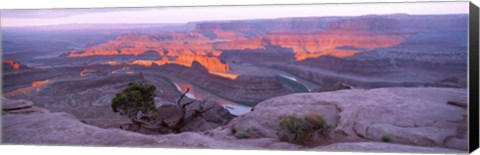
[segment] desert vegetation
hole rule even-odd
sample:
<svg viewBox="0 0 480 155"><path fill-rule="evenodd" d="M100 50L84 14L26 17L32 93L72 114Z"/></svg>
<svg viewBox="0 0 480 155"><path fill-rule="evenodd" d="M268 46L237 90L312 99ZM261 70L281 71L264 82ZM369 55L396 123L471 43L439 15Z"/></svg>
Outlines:
<svg viewBox="0 0 480 155"><path fill-rule="evenodd" d="M388 143L392 141L393 140L389 137L391 136L385 135L383 136L382 136L381 140L384 142Z"/></svg>
<svg viewBox="0 0 480 155"><path fill-rule="evenodd" d="M154 100L156 87L152 85L148 84L140 83L136 82L128 83L128 87L117 93L113 99L111 105L113 111L125 116L129 117L135 125L140 125L145 124L149 121L155 120L158 115L155 107Z"/></svg>
<svg viewBox="0 0 480 155"><path fill-rule="evenodd" d="M250 128L246 130L239 130L234 131L234 136L239 139L257 138L265 137L265 136L261 130L257 128Z"/></svg>
<svg viewBox="0 0 480 155"><path fill-rule="evenodd" d="M194 100L183 103L181 102L189 91L189 89L184 92L173 106L179 110L178 119L172 123L168 123L167 119L176 116L157 117L160 115L161 107L157 109L154 101L156 86L146 83L130 82L126 88L116 94L112 101L112 107L113 111L130 118L136 128L141 128L160 133L179 133L181 129L196 119L203 116L203 113L213 108L213 106L205 107L204 105L207 100L198 101ZM198 106L193 109L193 112L187 113L187 107L195 102L200 102Z"/></svg>
<svg viewBox="0 0 480 155"><path fill-rule="evenodd" d="M323 138L327 138L330 131L331 126L328 124L326 122L322 115L317 114L311 111L306 114L306 115L302 117L291 115L284 115L280 116L279 128L277 132L279 140L300 144L305 144L308 142L317 142Z"/></svg>

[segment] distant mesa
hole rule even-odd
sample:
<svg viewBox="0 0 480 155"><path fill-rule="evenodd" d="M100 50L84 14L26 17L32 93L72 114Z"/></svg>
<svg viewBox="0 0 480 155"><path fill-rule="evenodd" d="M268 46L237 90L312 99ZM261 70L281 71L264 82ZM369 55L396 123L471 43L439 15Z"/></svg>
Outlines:
<svg viewBox="0 0 480 155"><path fill-rule="evenodd" d="M208 71L213 72L225 72L230 71L230 67L226 64L222 63L219 58L215 57L201 56L185 56L181 55L173 62L176 64L178 64L190 67L192 67L193 62L195 61L202 65L202 66L206 67Z"/></svg>
<svg viewBox="0 0 480 155"><path fill-rule="evenodd" d="M150 60L137 60L130 62L129 62L125 64L132 65L138 65L148 67L150 67L155 64L156 65L160 66L166 64L175 64L184 66L188 67L192 67L192 63L196 62L200 64L206 68L209 72L226 72L230 71L230 69L229 65L222 62L221 62L219 58L215 57L202 56L190 55L179 55L178 57L173 60L169 60L168 58L164 57L162 59L154 61Z"/></svg>
<svg viewBox="0 0 480 155"><path fill-rule="evenodd" d="M191 32L165 32L155 35L133 34L127 34L119 36L113 40L108 41L101 44L80 50L69 52L69 57L79 57L103 55L127 55L138 56L150 52L158 53L159 58L167 56L181 58L172 63L189 66L192 60L196 60L211 70L220 71L229 70L223 66L218 66L214 59L204 59L192 58L196 56L208 56L217 57L225 50L266 49L267 46L276 45L282 48L291 48L297 61L328 55L342 58L351 56L357 53L371 50L379 48L394 46L402 43L405 39L397 34L403 33L402 32L398 21L387 16L378 16L372 15L366 16L333 19L317 18L301 18L294 20L285 19L261 21L209 22L196 23L196 29ZM153 62L138 61L133 64L151 66ZM339 49L345 46L356 47L351 49ZM163 60L157 63L171 63L173 62ZM179 57L187 54L191 57Z"/></svg>
<svg viewBox="0 0 480 155"><path fill-rule="evenodd" d="M351 19L334 21L329 23L329 27L320 32L310 33L275 33L266 35L265 39L273 45L278 45L284 47L292 48L294 51L296 60L299 61L309 58L315 58L324 55L329 55L337 57L348 57L362 51L357 49L363 49L370 50L398 45L405 40L402 36L391 33L400 31L395 21L381 17L360 17ZM340 49L340 47L346 47L344 46L356 47L351 49Z"/></svg>

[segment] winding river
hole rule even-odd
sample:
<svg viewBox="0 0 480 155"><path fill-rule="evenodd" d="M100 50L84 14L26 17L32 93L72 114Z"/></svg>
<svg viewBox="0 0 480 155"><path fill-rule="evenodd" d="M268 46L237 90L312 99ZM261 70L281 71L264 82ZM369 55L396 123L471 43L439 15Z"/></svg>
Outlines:
<svg viewBox="0 0 480 155"><path fill-rule="evenodd" d="M180 92L184 92L189 88L190 88L189 92L185 96L192 99L202 100L207 98L211 100L214 100L226 109L232 114L237 116L242 115L251 111L251 107L236 103L223 98L212 94L203 89L193 85L190 82L175 78L169 78Z"/></svg>

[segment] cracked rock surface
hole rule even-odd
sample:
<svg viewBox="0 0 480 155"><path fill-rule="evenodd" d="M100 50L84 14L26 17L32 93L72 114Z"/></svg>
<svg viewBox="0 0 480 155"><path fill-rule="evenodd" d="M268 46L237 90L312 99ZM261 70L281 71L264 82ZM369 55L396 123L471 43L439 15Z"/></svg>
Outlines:
<svg viewBox="0 0 480 155"><path fill-rule="evenodd" d="M467 120L466 99L466 89L448 88L380 88L367 90L357 89L318 93L308 93L294 94L273 98L260 103L251 112L234 119L226 125L203 132L185 132L178 134L156 135L146 135L114 128L104 129L83 123L71 114L63 113L49 113L48 111L35 113L2 113L2 142L9 144L38 144L61 145L114 146L169 147L239 149L274 149L293 150L304 149L318 151L364 151L387 152L434 152L439 153L466 152L468 148ZM282 115L293 115L304 116L308 111L313 111L324 116L328 124L332 125L329 142L319 146L307 147L279 141L276 135L279 122L278 117ZM264 134L262 138L240 139L235 138L233 131L246 130L254 127ZM1 103L7 107L23 107L19 109L35 107L26 100L9 100L4 98ZM381 141L386 135L392 140L389 144ZM14 103L19 105L9 105Z"/></svg>
<svg viewBox="0 0 480 155"><path fill-rule="evenodd" d="M319 93L305 93L288 95L267 100L254 107L254 111L234 119L228 126L238 130L253 128L262 129L267 137L275 137L276 130L279 122L278 116L286 114L301 116L312 110L324 116L328 123L333 126L333 139L338 142L367 141L374 141L381 142L384 136L389 137L393 143L419 146L438 147L443 147L463 150L467 150L467 109L463 106L457 105L466 105L467 89L447 88L380 88L367 90L358 89ZM453 102L458 104L451 104Z"/></svg>

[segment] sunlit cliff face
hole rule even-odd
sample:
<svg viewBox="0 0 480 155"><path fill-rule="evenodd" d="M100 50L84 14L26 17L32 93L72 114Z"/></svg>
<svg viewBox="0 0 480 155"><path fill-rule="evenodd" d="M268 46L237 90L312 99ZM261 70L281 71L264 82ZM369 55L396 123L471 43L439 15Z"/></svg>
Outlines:
<svg viewBox="0 0 480 155"><path fill-rule="evenodd" d="M33 87L45 84L46 83L50 81L48 80L44 80L42 81L36 81L32 82L32 87Z"/></svg>
<svg viewBox="0 0 480 155"><path fill-rule="evenodd" d="M186 66L189 66L194 59L212 70L219 71L228 71L228 66L222 65L216 57L220 55L222 50L265 49L265 46L272 45L277 45L284 48L292 48L296 60L299 61L309 58L315 58L324 55L331 55L337 57L348 57L362 51L354 49L339 49L347 46L365 50L370 50L398 45L405 40L402 37L390 34L384 34L365 31L347 30L333 30L323 32L311 33L280 33L268 34L262 39L238 40L234 40L219 44L215 44L207 41L203 42L173 41L171 40L166 43L161 43L157 40L145 37L133 37L130 39L141 39L139 40L127 40L126 37L120 37L115 40L83 50L71 52L69 57L79 57L103 55L132 55L134 56L142 54L148 51L155 51L161 56L179 57L173 62L163 60L156 62L160 64L167 63L174 63ZM131 62L137 65L151 66L152 62L141 61ZM110 65L116 65L113 61Z"/></svg>
<svg viewBox="0 0 480 155"><path fill-rule="evenodd" d="M162 59L154 61L148 60L137 60L127 63L130 65L140 65L144 66L161 65L168 63L181 65L191 67L192 62L196 61L203 65L212 73L227 78L234 79L238 76L226 73L231 70L229 65L223 63L219 58L223 51L228 50L237 50L241 52L248 49L253 50L259 49L263 50L272 45L291 49L296 61L301 61L310 58L315 58L326 55L343 58L352 56L360 52L369 51L379 48L383 48L397 45L403 42L404 38L398 35L400 32L397 21L381 16L360 16L362 17L343 18L336 20L328 20L314 19L302 21L288 20L280 23L286 25L269 25L276 27L274 31L269 32L268 28L263 25L268 23L220 23L207 23L197 24L196 29L190 32L164 32L157 34L146 35L138 34L130 34L122 35L113 40L91 47L77 51L73 51L68 54L71 57L80 57L102 55L127 55L138 56L150 51L156 52ZM312 25L305 27L307 30L295 29L295 25L302 25L300 24ZM106 63L110 65L118 65L118 63L110 62ZM317 25L328 25L322 28ZM170 60L165 57L174 58Z"/></svg>
<svg viewBox="0 0 480 155"><path fill-rule="evenodd" d="M213 72L225 72L230 71L230 67L226 64L222 63L219 58L215 57L197 56L184 56L180 55L174 62L176 64L178 64L186 66L191 67L191 66L194 60L198 62L208 69L208 71Z"/></svg>
<svg viewBox="0 0 480 155"><path fill-rule="evenodd" d="M9 97L16 96L22 94L26 94L32 92L36 92L40 91L43 87L43 86L49 82L49 80L43 80L41 81L36 81L32 82L30 87L21 88L7 93L3 94L4 96Z"/></svg>
<svg viewBox="0 0 480 155"><path fill-rule="evenodd" d="M377 34L365 32L357 32L353 31L347 32L342 31L332 32L309 33L305 34L292 33L286 34L272 34L267 36L269 42L274 45L278 45L282 47L292 48L294 52L296 60L299 61L309 58L313 58L325 55L330 55L338 57L349 57L361 51L357 50L351 50L339 49L337 48L348 46L370 50L397 45L404 41L403 38L395 35L381 34Z"/></svg>
<svg viewBox="0 0 480 155"><path fill-rule="evenodd" d="M90 69L86 69L82 71L81 70L80 75L82 77L92 73L95 73L97 71Z"/></svg>
<svg viewBox="0 0 480 155"><path fill-rule="evenodd" d="M221 77L226 78L233 80L236 80L237 79L239 75L237 74L228 73L220 72L210 72L210 73Z"/></svg>
<svg viewBox="0 0 480 155"><path fill-rule="evenodd" d="M111 66L117 66L122 64L119 62L113 61L110 61L103 63Z"/></svg>
<svg viewBox="0 0 480 155"><path fill-rule="evenodd" d="M14 71L19 71L20 69L20 63L12 60L5 60L4 63L5 64L9 65Z"/></svg>
<svg viewBox="0 0 480 155"><path fill-rule="evenodd" d="M178 39L181 38L186 38L181 36L169 36L171 37L160 36L164 38L157 39L152 36L132 34L130 35L124 35L120 36L113 40L95 46L80 50L73 51L68 54L69 57L76 57L97 56L101 55L105 56L110 55L131 55L135 56L140 55L148 51L155 51L161 56L195 55L207 55L218 56L222 53L215 49L213 44L208 39L202 40L198 40L206 37L196 37L190 40L188 39ZM167 39L174 39L172 40L165 40ZM179 33L172 33L175 34Z"/></svg>
<svg viewBox="0 0 480 155"><path fill-rule="evenodd" d="M146 60L134 60L136 61L126 63L126 64L131 65L139 65L143 66L148 67L152 66L155 62L154 61Z"/></svg>
<svg viewBox="0 0 480 155"><path fill-rule="evenodd" d="M193 62L196 61L198 62L208 69L208 71L215 72L226 72L230 71L230 67L226 64L222 63L217 57L197 56L181 55L176 58L177 59L171 60L170 60L165 57L159 60L154 61L150 60L136 60L132 62L129 62L126 64L131 65L139 65L147 67L151 67L154 64L161 66L161 65L168 64L176 64L188 67L191 67Z"/></svg>

